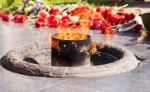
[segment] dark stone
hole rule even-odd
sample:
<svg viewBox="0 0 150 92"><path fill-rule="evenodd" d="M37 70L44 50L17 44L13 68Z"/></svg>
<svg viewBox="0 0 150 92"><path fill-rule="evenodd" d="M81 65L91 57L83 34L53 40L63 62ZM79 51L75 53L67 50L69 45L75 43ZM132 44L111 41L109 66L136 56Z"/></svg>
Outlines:
<svg viewBox="0 0 150 92"><path fill-rule="evenodd" d="M35 64L39 64L36 60L30 57L24 57L24 59L23 60L27 62Z"/></svg>

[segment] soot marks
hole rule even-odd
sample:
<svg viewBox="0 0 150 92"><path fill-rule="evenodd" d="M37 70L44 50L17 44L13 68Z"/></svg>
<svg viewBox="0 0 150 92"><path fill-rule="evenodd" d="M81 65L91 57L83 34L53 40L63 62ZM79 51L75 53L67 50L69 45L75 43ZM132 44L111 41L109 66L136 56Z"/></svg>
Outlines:
<svg viewBox="0 0 150 92"><path fill-rule="evenodd" d="M118 58L114 56L109 54L110 53L101 52L96 54L95 54L91 56L91 61L93 65L99 65L108 64L114 62L118 60Z"/></svg>
<svg viewBox="0 0 150 92"><path fill-rule="evenodd" d="M108 64L116 61L121 59L123 57L124 53L123 51L118 48L114 48L110 46L105 45L105 47L101 49L98 49L98 52L95 54L91 55L91 63L94 65L99 65Z"/></svg>
<svg viewBox="0 0 150 92"><path fill-rule="evenodd" d="M36 60L30 57L24 57L23 60L27 62L35 64L39 64Z"/></svg>

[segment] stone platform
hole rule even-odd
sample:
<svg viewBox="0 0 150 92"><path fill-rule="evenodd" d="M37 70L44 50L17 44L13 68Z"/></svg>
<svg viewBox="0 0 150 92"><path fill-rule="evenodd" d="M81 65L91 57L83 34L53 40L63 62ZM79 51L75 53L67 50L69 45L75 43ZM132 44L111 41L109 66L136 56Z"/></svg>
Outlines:
<svg viewBox="0 0 150 92"><path fill-rule="evenodd" d="M112 36L111 44L117 45L125 48L129 50L135 54L140 61L141 59L141 64L135 69L129 72L124 73L117 75L107 77L97 78L49 78L39 77L27 76L11 72L7 70L0 66L0 92L150 92L150 87L149 89L150 81L150 43L150 39L143 44L136 44L135 42L136 38L140 36L140 35L133 32L123 32L125 33L120 33L116 35ZM50 29L42 28L44 29L29 28L25 25L22 25L10 23L0 22L0 57L4 56L7 52L13 49L29 43L41 40L47 40L48 38L49 33L54 35L55 31L54 29ZM98 34L91 34L96 42L104 42L105 40L104 35Z"/></svg>
<svg viewBox="0 0 150 92"><path fill-rule="evenodd" d="M91 54L90 57L91 59L89 63L91 64L87 66L76 66L72 67L66 66L54 66L50 63L55 62L57 62L58 58L60 59L60 57L51 57L51 47L46 43L40 42L36 42L34 43L25 45L24 47L14 50L9 51L0 61L1 65L5 68L16 73L18 73L26 75L40 77L59 78L86 78L103 77L110 76L127 72L134 69L140 64L139 60L137 60L133 53L132 53L126 49L116 46L108 45L104 45L104 48L98 49L97 47L97 53ZM60 60L61 62L63 61L61 60ZM77 62L79 61L74 61Z"/></svg>

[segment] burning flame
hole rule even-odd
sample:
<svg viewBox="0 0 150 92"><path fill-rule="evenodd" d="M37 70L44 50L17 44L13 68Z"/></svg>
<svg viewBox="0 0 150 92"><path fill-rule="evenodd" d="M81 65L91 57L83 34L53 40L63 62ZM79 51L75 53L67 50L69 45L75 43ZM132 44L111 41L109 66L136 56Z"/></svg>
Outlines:
<svg viewBox="0 0 150 92"><path fill-rule="evenodd" d="M138 42L142 42L147 38L149 33L146 28L143 28L143 30L140 37L138 38Z"/></svg>
<svg viewBox="0 0 150 92"><path fill-rule="evenodd" d="M91 45L91 53L93 54L97 52L97 49L96 42L92 42Z"/></svg>
<svg viewBox="0 0 150 92"><path fill-rule="evenodd" d="M84 40L88 38L88 32L90 31L89 29L91 28L89 28L91 24L89 20L81 20L80 22L80 26L77 26L77 27L73 25L74 26L67 27L63 25L60 25L57 30L57 32L58 34L54 36L53 37L57 39L64 40ZM101 49L105 47L104 46L103 44L97 44L96 42L92 42L91 45L91 54L95 54L97 51L97 49ZM60 50L59 45L59 41L57 40L53 40L53 42L51 42L51 35L49 35L49 45L58 50L59 52ZM105 40L110 40L110 36L108 33L105 38L107 39ZM75 43L71 43L75 45L75 47L77 47Z"/></svg>
<svg viewBox="0 0 150 92"><path fill-rule="evenodd" d="M59 41L57 40L53 40L51 44L53 48L57 49L58 51L59 52L60 52Z"/></svg>
<svg viewBox="0 0 150 92"><path fill-rule="evenodd" d="M87 39L87 35L85 34L76 33L70 32L66 32L68 33L62 33L55 36L55 38L63 40L82 40Z"/></svg>
<svg viewBox="0 0 150 92"><path fill-rule="evenodd" d="M50 45L51 47L52 43L51 34L49 34L48 37L48 45Z"/></svg>
<svg viewBox="0 0 150 92"><path fill-rule="evenodd" d="M104 34L105 38L105 39L104 43L107 44L111 44L113 37L113 35L111 34Z"/></svg>
<svg viewBox="0 0 150 92"><path fill-rule="evenodd" d="M91 25L89 20L81 20L80 22L80 26L77 26L73 25L69 27L67 27L64 25L63 24L58 27L57 31L58 35L56 37L57 39L68 40L82 40L87 39L87 35L89 31L90 27L89 29L90 25Z"/></svg>
<svg viewBox="0 0 150 92"><path fill-rule="evenodd" d="M104 44L100 43L102 44L97 44L96 42L92 42L91 45L91 54L95 54L99 48L100 49L101 49L105 47Z"/></svg>

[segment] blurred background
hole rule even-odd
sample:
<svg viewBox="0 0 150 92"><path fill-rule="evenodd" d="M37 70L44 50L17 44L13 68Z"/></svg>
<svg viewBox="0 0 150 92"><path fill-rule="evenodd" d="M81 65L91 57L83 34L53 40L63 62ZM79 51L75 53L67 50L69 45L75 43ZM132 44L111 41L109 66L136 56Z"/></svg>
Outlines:
<svg viewBox="0 0 150 92"><path fill-rule="evenodd" d="M129 4L129 6L135 6L140 8L141 6L145 8L146 7L150 5L149 1L150 1L150 0L29 0L30 1L43 1L47 4L53 4L51 5L58 4L74 4L84 2L88 3L90 6L95 7L102 5L113 6L115 5L120 6L127 4ZM28 1L26 0L0 0L0 9L1 11L5 11L10 13L13 14L13 12L22 6L23 6L23 1ZM140 3L140 7L139 5Z"/></svg>

